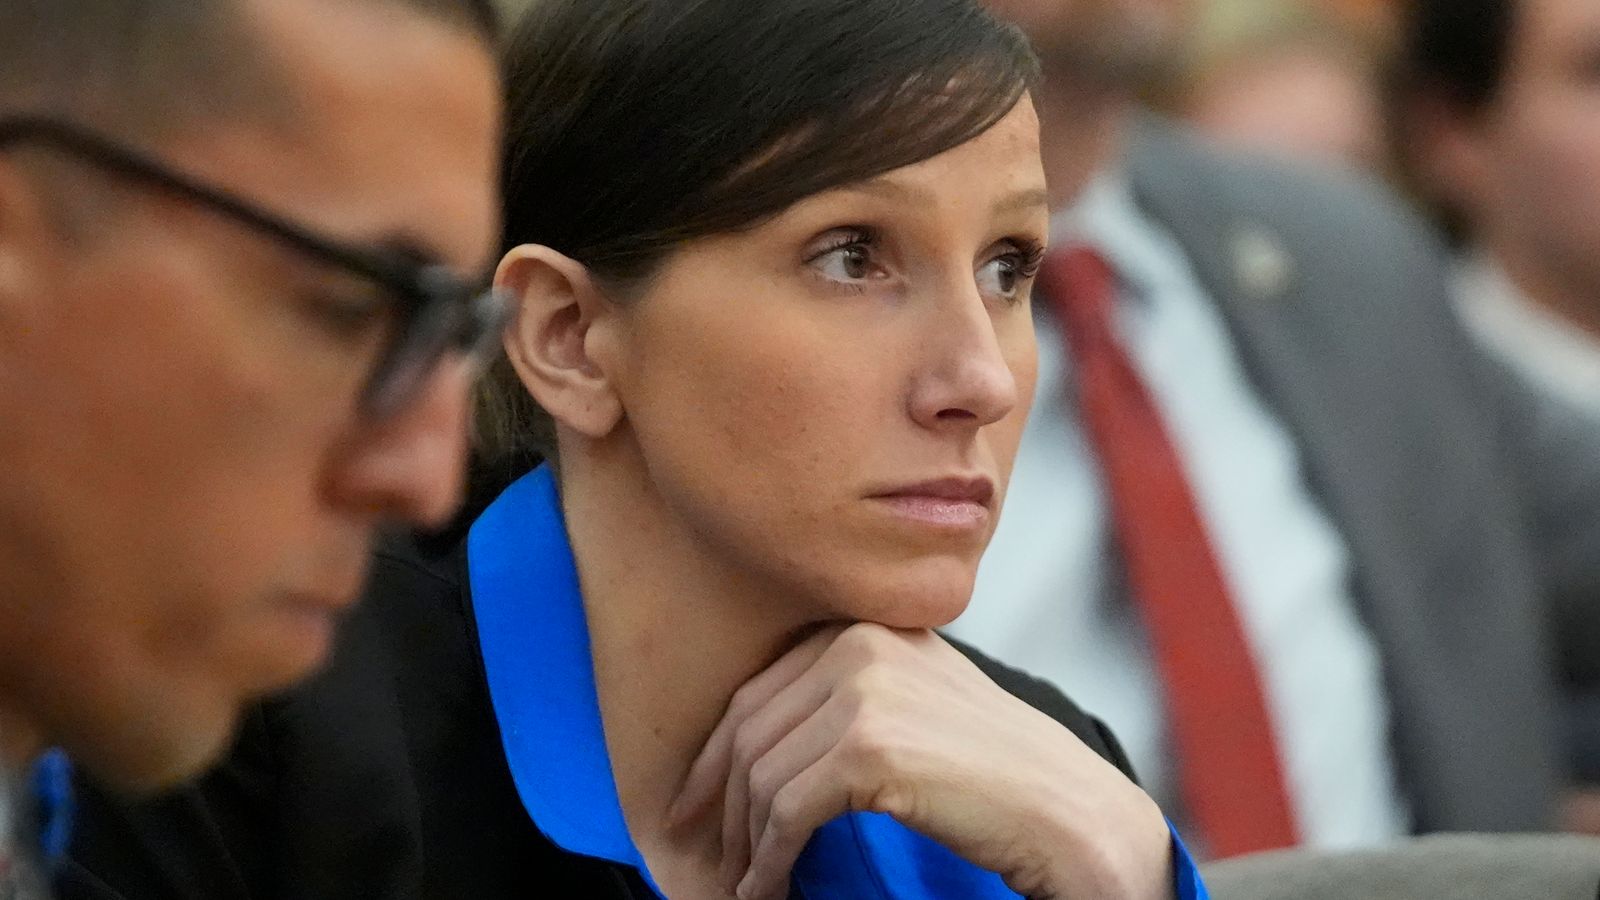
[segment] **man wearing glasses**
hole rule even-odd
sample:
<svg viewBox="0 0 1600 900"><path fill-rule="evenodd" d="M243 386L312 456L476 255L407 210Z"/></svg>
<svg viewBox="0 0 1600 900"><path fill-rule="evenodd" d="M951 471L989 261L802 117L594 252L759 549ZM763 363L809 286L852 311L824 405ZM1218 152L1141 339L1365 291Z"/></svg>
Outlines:
<svg viewBox="0 0 1600 900"><path fill-rule="evenodd" d="M439 524L456 508L464 454L466 395L476 357L497 338L505 303L474 288L495 242L498 99L488 0L3 0L0 12L0 771L0 899L45 895L23 774L44 749L55 745L106 782L135 790L162 786L205 767L225 746L243 704L306 676L328 653L337 620L361 588L371 540L381 523Z"/></svg>

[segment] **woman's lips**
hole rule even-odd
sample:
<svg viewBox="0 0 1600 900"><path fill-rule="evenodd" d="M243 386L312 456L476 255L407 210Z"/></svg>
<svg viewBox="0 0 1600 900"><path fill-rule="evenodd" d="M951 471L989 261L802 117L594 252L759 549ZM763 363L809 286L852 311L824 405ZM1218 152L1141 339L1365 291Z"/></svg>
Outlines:
<svg viewBox="0 0 1600 900"><path fill-rule="evenodd" d="M947 477L911 484L872 494L871 499L886 505L896 516L922 524L944 529L965 530L981 528L988 524L995 491L993 481L983 477Z"/></svg>

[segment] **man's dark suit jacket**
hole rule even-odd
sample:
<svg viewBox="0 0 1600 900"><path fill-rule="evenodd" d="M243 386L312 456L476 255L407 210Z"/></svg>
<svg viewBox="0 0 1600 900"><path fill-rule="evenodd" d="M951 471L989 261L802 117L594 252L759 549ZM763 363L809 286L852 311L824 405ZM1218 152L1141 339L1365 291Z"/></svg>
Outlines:
<svg viewBox="0 0 1600 900"><path fill-rule="evenodd" d="M197 900L336 898L622 898L655 896L630 871L562 852L541 835L519 803L490 704L466 586L464 542L437 549L408 546L380 553L366 601L347 625L330 667L311 683L250 713L231 758L201 784L152 802L129 804L81 781L78 832L58 891L67 900L191 898ZM1015 695L1058 720L1098 753L1129 773L1129 766L1112 734L1050 686L966 650L985 673Z"/></svg>

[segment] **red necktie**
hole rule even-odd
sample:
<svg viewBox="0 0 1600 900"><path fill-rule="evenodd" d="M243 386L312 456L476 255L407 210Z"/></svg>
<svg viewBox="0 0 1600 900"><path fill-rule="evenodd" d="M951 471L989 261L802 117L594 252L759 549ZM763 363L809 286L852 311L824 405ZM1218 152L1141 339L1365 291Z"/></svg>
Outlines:
<svg viewBox="0 0 1600 900"><path fill-rule="evenodd" d="M1040 283L1063 328L1078 387L1079 410L1106 483L1114 529L1133 597L1147 631L1163 687L1183 799L1211 854L1219 858L1294 845L1298 841L1264 693L1252 655L1180 459L1147 388L1113 334L1114 273L1095 249L1071 246L1050 256L1043 268Z"/></svg>

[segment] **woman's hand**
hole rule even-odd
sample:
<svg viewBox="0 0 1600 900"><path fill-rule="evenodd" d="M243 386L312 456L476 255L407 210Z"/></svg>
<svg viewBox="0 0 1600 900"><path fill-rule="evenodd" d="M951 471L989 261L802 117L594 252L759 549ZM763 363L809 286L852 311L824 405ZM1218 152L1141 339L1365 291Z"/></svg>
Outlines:
<svg viewBox="0 0 1600 900"><path fill-rule="evenodd" d="M1028 897L1169 898L1172 893L1171 834L1155 802L1058 723L1002 690L950 645L930 631L900 631L866 624L822 632L795 648L739 690L693 766L671 816L681 826L723 801L723 878L742 900L785 896L791 868L813 831L831 819L850 811L881 812L945 845L972 863L1000 874L1011 888Z"/></svg>

